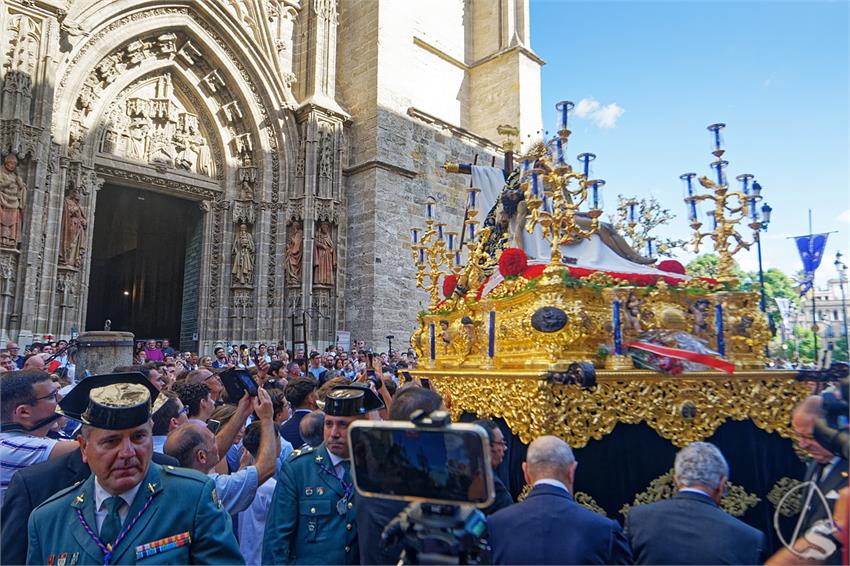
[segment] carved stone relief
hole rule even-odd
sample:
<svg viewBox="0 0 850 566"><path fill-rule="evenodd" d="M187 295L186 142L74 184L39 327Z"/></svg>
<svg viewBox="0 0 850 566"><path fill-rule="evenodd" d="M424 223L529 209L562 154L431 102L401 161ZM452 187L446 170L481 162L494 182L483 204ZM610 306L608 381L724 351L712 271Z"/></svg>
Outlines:
<svg viewBox="0 0 850 566"><path fill-rule="evenodd" d="M208 176L213 175L216 165L213 161L207 133L201 127L198 114L176 95L171 73L166 73L138 81L120 95L107 113L106 125L99 148L100 152L153 164L158 164L181 169Z"/></svg>
<svg viewBox="0 0 850 566"><path fill-rule="evenodd" d="M85 235L88 225L88 221L80 202L81 198L81 190L75 184L71 183L64 201L61 227L60 240L59 265L75 268L79 268L81 264Z"/></svg>
<svg viewBox="0 0 850 566"><path fill-rule="evenodd" d="M314 249L313 254L314 274L313 281L315 286L332 286L334 283L334 278L337 262L336 247L332 239L331 232L331 227L327 222L323 222L318 225L317 232L314 238Z"/></svg>

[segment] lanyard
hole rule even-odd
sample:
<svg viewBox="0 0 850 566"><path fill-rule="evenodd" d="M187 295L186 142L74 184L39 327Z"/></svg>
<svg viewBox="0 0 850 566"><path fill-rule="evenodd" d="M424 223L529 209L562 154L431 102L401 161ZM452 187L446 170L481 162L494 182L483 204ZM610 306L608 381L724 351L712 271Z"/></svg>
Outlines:
<svg viewBox="0 0 850 566"><path fill-rule="evenodd" d="M320 462L319 464L320 469L327 474L332 476L338 480L341 484L344 490L344 493L342 497L343 500L348 500L352 492L353 484L351 483L347 483L341 478L337 475L333 469L329 468Z"/></svg>
<svg viewBox="0 0 850 566"><path fill-rule="evenodd" d="M86 521L83 516L82 511L79 507L76 509L78 518L84 529L100 549L104 556L104 566L108 565L112 555L113 551L149 506L153 498L153 494L151 494L146 501L143 507L123 530L112 544L104 544L100 539L93 531Z"/></svg>

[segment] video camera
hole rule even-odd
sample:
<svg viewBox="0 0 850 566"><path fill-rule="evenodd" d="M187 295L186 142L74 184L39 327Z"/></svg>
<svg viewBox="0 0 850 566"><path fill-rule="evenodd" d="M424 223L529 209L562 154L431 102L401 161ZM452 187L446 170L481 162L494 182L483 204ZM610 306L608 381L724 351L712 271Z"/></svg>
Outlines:
<svg viewBox="0 0 850 566"><path fill-rule="evenodd" d="M382 534L382 544L385 548L400 544L403 548L399 562L413 564L471 564L486 563L489 558L489 547L482 537L486 529L486 520L481 510L492 503L494 496L493 477L488 438L485 430L474 424L451 424L448 412L436 411L429 415L417 410L411 417L411 422L393 421L355 421L349 428L353 479L358 493L367 496L407 501L411 504L387 525Z"/></svg>

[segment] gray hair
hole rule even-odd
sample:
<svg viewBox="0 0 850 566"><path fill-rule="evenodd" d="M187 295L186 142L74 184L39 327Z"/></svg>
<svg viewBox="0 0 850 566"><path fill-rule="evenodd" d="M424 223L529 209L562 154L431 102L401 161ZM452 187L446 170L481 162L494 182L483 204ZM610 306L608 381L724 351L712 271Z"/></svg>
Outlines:
<svg viewBox="0 0 850 566"><path fill-rule="evenodd" d="M676 482L684 487L697 486L704 486L714 489L718 488L723 477L728 477L729 471L728 465L722 453L715 445L704 442L693 442L678 452L675 458L674 470Z"/></svg>
<svg viewBox="0 0 850 566"><path fill-rule="evenodd" d="M537 474L544 471L563 475L576 460L572 451L568 444L556 436L543 436L534 440L529 446L526 456L526 463L530 472Z"/></svg>

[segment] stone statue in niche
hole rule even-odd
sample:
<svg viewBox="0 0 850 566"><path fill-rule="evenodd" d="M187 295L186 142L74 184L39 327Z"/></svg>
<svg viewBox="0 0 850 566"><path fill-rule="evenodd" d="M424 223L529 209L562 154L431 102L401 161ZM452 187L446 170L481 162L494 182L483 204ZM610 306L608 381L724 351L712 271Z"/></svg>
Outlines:
<svg viewBox="0 0 850 566"><path fill-rule="evenodd" d="M323 222L319 225L319 229L314 240L314 284L322 286L329 286L333 285L334 279L334 270L336 266L336 250L330 234L330 226L328 222Z"/></svg>
<svg viewBox="0 0 850 566"><path fill-rule="evenodd" d="M286 245L286 262L285 266L288 279L291 283L300 283L302 272L303 244L303 229L300 222L293 222L291 232Z"/></svg>
<svg viewBox="0 0 850 566"><path fill-rule="evenodd" d="M3 157L0 169L0 247L16 249L22 238L22 228L23 212L26 200L27 187L17 172L18 159L16 153L8 153Z"/></svg>
<svg viewBox="0 0 850 566"><path fill-rule="evenodd" d="M243 223L239 225L239 229L234 242L232 250L232 281L233 285L248 286L252 284L254 272L256 247L252 236L248 230L248 225Z"/></svg>
<svg viewBox="0 0 850 566"><path fill-rule="evenodd" d="M64 201L61 231L61 236L59 260L59 264L76 268L80 266L82 250L85 232L87 228L87 220L80 202L81 197L80 190L72 184Z"/></svg>

